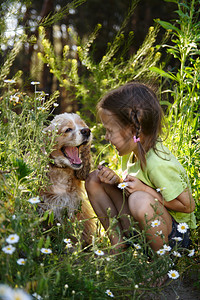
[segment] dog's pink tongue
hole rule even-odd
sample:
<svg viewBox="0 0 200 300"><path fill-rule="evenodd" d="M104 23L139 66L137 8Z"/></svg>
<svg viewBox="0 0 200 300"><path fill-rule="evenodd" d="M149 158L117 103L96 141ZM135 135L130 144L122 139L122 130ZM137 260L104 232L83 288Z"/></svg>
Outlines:
<svg viewBox="0 0 200 300"><path fill-rule="evenodd" d="M65 151L67 155L70 159L70 162L74 164L81 164L82 162L79 157L78 148L76 147L67 147L66 146Z"/></svg>

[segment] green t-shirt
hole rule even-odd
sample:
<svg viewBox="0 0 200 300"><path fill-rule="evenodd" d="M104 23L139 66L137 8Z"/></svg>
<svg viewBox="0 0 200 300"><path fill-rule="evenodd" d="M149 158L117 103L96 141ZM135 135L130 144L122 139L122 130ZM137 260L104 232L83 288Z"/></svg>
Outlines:
<svg viewBox="0 0 200 300"><path fill-rule="evenodd" d="M178 161L168 149L160 142L156 144L156 152L151 148L146 155L146 166L143 172L139 161L133 162L132 164L133 157L133 153L126 155L122 157L122 171L133 176L137 178L149 186L155 189L159 189L159 190L163 197L166 201L170 201L174 199L179 195L187 188L191 189L190 184L188 178L184 169ZM196 220L194 212L190 213L184 213L175 211L168 209L169 212L178 223L186 222L190 228L196 228Z"/></svg>

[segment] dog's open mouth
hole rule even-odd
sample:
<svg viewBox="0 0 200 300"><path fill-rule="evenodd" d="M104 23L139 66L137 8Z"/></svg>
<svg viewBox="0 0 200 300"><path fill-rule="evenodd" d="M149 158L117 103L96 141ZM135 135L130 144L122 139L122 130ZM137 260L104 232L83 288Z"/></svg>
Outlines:
<svg viewBox="0 0 200 300"><path fill-rule="evenodd" d="M72 165L75 165L80 166L82 163L82 161L79 156L79 150L80 146L85 144L88 142L85 142L81 144L82 145L72 147L70 146L62 147L61 150L63 154L69 161Z"/></svg>

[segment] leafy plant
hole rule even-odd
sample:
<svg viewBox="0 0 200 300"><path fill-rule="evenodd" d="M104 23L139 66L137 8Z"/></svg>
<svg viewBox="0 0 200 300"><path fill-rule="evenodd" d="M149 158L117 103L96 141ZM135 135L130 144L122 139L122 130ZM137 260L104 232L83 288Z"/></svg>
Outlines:
<svg viewBox="0 0 200 300"><path fill-rule="evenodd" d="M200 139L198 134L200 94L199 90L200 84L200 61L199 56L200 52L199 48L200 42L200 29L198 20L199 18L199 12L198 8L199 4L199 0L193 0L189 3L186 1L181 1L175 0L171 2L177 3L178 9L176 12L178 16L175 24L157 20L160 25L168 31L171 36L171 40L172 44L167 44L163 46L170 55L172 55L175 61L176 68L171 68L171 71L167 72L156 67L150 69L166 79L164 86L170 86L161 92L171 96L172 101L168 101L168 108L166 116L168 124L169 130L167 143L184 166L191 181L194 199L198 200L199 196L198 187L200 183L199 178L200 162L199 158L200 146ZM196 200L197 209L196 210L196 215L199 221L199 204Z"/></svg>

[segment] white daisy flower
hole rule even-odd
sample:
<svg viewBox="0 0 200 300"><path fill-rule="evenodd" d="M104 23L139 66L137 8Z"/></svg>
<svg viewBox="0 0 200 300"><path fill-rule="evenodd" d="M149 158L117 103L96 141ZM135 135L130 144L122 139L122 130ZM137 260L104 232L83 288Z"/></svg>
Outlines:
<svg viewBox="0 0 200 300"><path fill-rule="evenodd" d="M166 251L164 250L166 249L159 249L157 252L156 250L157 254L162 255L164 255Z"/></svg>
<svg viewBox="0 0 200 300"><path fill-rule="evenodd" d="M35 292L35 293L32 294L33 297L39 300L42 300L43 298Z"/></svg>
<svg viewBox="0 0 200 300"><path fill-rule="evenodd" d="M171 270L167 273L169 278L173 279L177 279L179 276L179 275L178 271L174 270Z"/></svg>
<svg viewBox="0 0 200 300"><path fill-rule="evenodd" d="M21 265L25 265L27 260L28 259L21 258L17 260L17 264Z"/></svg>
<svg viewBox="0 0 200 300"><path fill-rule="evenodd" d="M105 253L101 250L97 250L96 249L95 254L99 256L103 256L104 254Z"/></svg>
<svg viewBox="0 0 200 300"><path fill-rule="evenodd" d="M67 243L65 247L66 248L72 248L73 247L71 243Z"/></svg>
<svg viewBox="0 0 200 300"><path fill-rule="evenodd" d="M19 97L15 95L11 95L13 96L10 96L10 101L12 101L18 103L19 101Z"/></svg>
<svg viewBox="0 0 200 300"><path fill-rule="evenodd" d="M141 249L141 246L138 244L133 244L134 246L137 250Z"/></svg>
<svg viewBox="0 0 200 300"><path fill-rule="evenodd" d="M155 236L161 236L163 233L161 229L159 232L158 230L155 234Z"/></svg>
<svg viewBox="0 0 200 300"><path fill-rule="evenodd" d="M45 254L51 254L52 252L52 250L50 249L45 248L41 248L41 250L40 251Z"/></svg>
<svg viewBox="0 0 200 300"><path fill-rule="evenodd" d="M128 186L128 182L121 182L123 183L119 183L117 187L121 189L123 189Z"/></svg>
<svg viewBox="0 0 200 300"><path fill-rule="evenodd" d="M7 254L11 254L17 249L11 245L8 245L4 247L3 246L2 251L5 252Z"/></svg>
<svg viewBox="0 0 200 300"><path fill-rule="evenodd" d="M151 227L158 227L160 224L160 220L155 220L151 222Z"/></svg>
<svg viewBox="0 0 200 300"><path fill-rule="evenodd" d="M28 202L30 202L32 204L36 204L40 202L41 202L38 196L37 197L33 197L28 200Z"/></svg>
<svg viewBox="0 0 200 300"><path fill-rule="evenodd" d="M172 254L177 257L181 257L181 254L179 252L175 251L173 251Z"/></svg>
<svg viewBox="0 0 200 300"><path fill-rule="evenodd" d="M176 242L184 240L180 237L173 237L172 239L176 241Z"/></svg>
<svg viewBox="0 0 200 300"><path fill-rule="evenodd" d="M33 81L32 80L31 85L39 85L41 83L39 82L35 82Z"/></svg>
<svg viewBox="0 0 200 300"><path fill-rule="evenodd" d="M5 80L4 79L4 83L10 83L11 84L15 83L15 80L9 79Z"/></svg>
<svg viewBox="0 0 200 300"><path fill-rule="evenodd" d="M7 285L5 284L0 284L0 298L3 299L12 299L13 293L12 289Z"/></svg>
<svg viewBox="0 0 200 300"><path fill-rule="evenodd" d="M71 239L67 238L65 239L64 240L64 241L66 244L71 243Z"/></svg>
<svg viewBox="0 0 200 300"><path fill-rule="evenodd" d="M140 288L139 287L136 283L135 288L136 289Z"/></svg>
<svg viewBox="0 0 200 300"><path fill-rule="evenodd" d="M195 249L191 249L193 250L189 250L189 252L188 256L190 257L194 255L195 253Z"/></svg>
<svg viewBox="0 0 200 300"><path fill-rule="evenodd" d="M16 300L31 300L32 298L31 296L24 291L20 289L15 289L17 290L13 290L13 298L11 299Z"/></svg>
<svg viewBox="0 0 200 300"><path fill-rule="evenodd" d="M171 247L166 245L166 243L163 247L164 250L169 252L171 249Z"/></svg>
<svg viewBox="0 0 200 300"><path fill-rule="evenodd" d="M186 233L187 231L188 228L189 230L189 227L187 223L179 223L177 227L177 230L181 233Z"/></svg>
<svg viewBox="0 0 200 300"><path fill-rule="evenodd" d="M44 107L37 107L37 110L44 111L47 109Z"/></svg>
<svg viewBox="0 0 200 300"><path fill-rule="evenodd" d="M105 293L109 296L112 297L114 297L113 293L108 289L108 291L107 289Z"/></svg>
<svg viewBox="0 0 200 300"><path fill-rule="evenodd" d="M109 261L110 261L110 257L107 257L106 260Z"/></svg>
<svg viewBox="0 0 200 300"><path fill-rule="evenodd" d="M9 244L13 244L18 242L19 240L19 236L16 234L12 234L7 237L9 238L6 238L6 242Z"/></svg>

